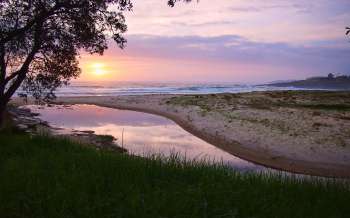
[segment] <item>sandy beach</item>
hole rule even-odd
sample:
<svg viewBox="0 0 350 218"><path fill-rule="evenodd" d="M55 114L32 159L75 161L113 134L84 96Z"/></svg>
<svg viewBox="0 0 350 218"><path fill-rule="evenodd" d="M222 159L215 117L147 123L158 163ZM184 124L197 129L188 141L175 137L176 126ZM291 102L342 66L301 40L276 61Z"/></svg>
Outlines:
<svg viewBox="0 0 350 218"><path fill-rule="evenodd" d="M277 169L312 175L331 177L350 177L350 92L325 92L281 91L279 92L258 92L237 94L185 95L162 95L101 97L68 97L58 98L56 102L60 104L90 104L107 107L145 112L163 116L174 121L187 131L208 142L234 155L246 160Z"/></svg>

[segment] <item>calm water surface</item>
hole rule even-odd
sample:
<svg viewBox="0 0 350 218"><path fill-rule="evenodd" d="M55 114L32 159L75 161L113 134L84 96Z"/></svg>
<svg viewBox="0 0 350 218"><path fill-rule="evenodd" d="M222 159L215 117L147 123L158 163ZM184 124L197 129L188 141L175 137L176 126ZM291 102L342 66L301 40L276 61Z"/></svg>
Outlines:
<svg viewBox="0 0 350 218"><path fill-rule="evenodd" d="M90 105L75 105L71 106L58 106L52 107L28 106L32 111L39 113L41 119L49 122L51 126L82 131L90 130L98 134L105 134L112 135L118 140L118 144L121 144L123 138L123 146L131 153L142 156L153 154L162 154L168 156L175 152L189 159L194 159L198 160L205 159L210 161L219 162L223 161L224 163L241 170L246 170L259 171L266 170L266 168L250 163L232 155L204 141L184 130L174 122L166 118L154 115L126 110L121 110Z"/></svg>

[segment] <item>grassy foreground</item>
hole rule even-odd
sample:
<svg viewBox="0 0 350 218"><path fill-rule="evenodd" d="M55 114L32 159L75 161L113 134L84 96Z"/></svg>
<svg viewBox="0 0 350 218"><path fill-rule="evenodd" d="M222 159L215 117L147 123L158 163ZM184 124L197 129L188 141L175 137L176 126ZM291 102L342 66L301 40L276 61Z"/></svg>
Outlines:
<svg viewBox="0 0 350 218"><path fill-rule="evenodd" d="M39 218L70 217L202 217L261 217L268 218L277 217L281 218L296 217L304 218L317 217L348 217L350 213L350 192L348 186L339 184L329 183L299 181L295 179L287 179L269 175L252 175L236 173L222 166L208 166L202 163L184 162L175 157L166 160L155 157L147 159L109 152L97 151L92 148L80 146L66 140L43 137L30 137L26 135L0 133L0 218L31 217Z"/></svg>

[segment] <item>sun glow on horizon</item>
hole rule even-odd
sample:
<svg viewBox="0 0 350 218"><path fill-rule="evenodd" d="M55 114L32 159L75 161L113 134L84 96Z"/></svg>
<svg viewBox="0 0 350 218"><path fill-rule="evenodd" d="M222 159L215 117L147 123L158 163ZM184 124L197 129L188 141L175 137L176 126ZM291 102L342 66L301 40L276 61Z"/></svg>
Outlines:
<svg viewBox="0 0 350 218"><path fill-rule="evenodd" d="M107 74L108 73L106 69L106 65L102 63L98 62L91 64L90 69L90 71L93 75L98 76L103 76Z"/></svg>
<svg viewBox="0 0 350 218"><path fill-rule="evenodd" d="M79 61L79 65L82 71L82 73L78 79L78 80L83 81L107 81L118 80L121 75L121 70L123 67L116 61L117 57L115 57L107 52L105 53L108 53L103 56L91 55L86 54L82 56L81 55L81 60Z"/></svg>

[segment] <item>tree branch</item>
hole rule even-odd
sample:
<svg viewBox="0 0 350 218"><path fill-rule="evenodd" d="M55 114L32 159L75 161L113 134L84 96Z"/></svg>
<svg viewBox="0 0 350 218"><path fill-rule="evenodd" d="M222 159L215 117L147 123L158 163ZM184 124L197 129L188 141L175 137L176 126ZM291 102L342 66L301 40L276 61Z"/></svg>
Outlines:
<svg viewBox="0 0 350 218"><path fill-rule="evenodd" d="M7 77L6 76L5 82L5 86L20 73L20 71L17 71L13 73Z"/></svg>
<svg viewBox="0 0 350 218"><path fill-rule="evenodd" d="M0 45L0 97L3 96L6 84L5 80L6 74L6 70L5 53L5 49L4 45Z"/></svg>
<svg viewBox="0 0 350 218"><path fill-rule="evenodd" d="M63 6L62 4L57 4L49 10L47 11L43 11L36 16L23 27L18 29L16 28L12 31L5 34L7 35L0 40L0 45L2 45L16 37L23 34L30 29L39 22L39 21L44 20L48 17L54 14L56 10L57 10Z"/></svg>
<svg viewBox="0 0 350 218"><path fill-rule="evenodd" d="M28 55L21 67L16 73L17 74L18 73L16 80L14 81L10 87L9 87L4 95L4 101L7 103L10 99L12 96L20 86L26 77L30 65L39 49L40 49L40 37L42 29L43 24L43 20L36 25L34 35L34 44L31 51Z"/></svg>

